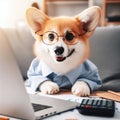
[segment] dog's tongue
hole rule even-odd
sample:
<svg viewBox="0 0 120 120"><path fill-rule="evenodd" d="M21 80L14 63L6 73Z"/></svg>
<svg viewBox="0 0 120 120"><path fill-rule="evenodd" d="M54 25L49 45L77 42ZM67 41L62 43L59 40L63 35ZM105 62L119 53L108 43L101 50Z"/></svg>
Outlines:
<svg viewBox="0 0 120 120"><path fill-rule="evenodd" d="M64 57L56 57L56 60L58 61L62 61L66 58Z"/></svg>

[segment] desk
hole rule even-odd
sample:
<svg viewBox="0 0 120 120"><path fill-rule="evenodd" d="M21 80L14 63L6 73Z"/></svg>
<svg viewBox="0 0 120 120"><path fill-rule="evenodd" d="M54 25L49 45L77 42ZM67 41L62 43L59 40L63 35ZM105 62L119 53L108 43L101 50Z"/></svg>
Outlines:
<svg viewBox="0 0 120 120"><path fill-rule="evenodd" d="M51 117L49 117L43 120L89 120L87 119L92 120L102 120L100 119L105 120L109 120L107 119L114 120L120 120L120 104L119 102L115 102L116 106L116 109L114 117L109 118L105 117L88 116L87 116L80 114L79 113L77 109L72 110L59 114L55 115ZM45 96L57 98L62 99L74 101L78 102L82 102L80 101L85 97L78 97L71 94L71 93L67 91L63 91L58 94L54 95L46 95L42 93L36 93L44 96ZM33 93L34 95L34 93L30 88L26 88L28 92L29 93ZM96 94L97 93L91 95L92 98L93 96L96 100L97 99L99 98L95 96ZM11 118L9 119L12 120L17 120L19 119Z"/></svg>

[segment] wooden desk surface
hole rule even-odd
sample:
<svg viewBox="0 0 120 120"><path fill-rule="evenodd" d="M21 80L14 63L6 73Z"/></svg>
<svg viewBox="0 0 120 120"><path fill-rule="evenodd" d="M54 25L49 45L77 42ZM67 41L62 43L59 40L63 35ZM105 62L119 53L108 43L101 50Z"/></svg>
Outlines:
<svg viewBox="0 0 120 120"><path fill-rule="evenodd" d="M110 92L104 91L97 91L93 92L90 96L97 96L103 98L110 99L115 101L120 102L120 92L115 92L116 94ZM68 94L66 95L71 94L72 94L71 91L67 90L62 90L58 93L57 94L61 95L59 94L63 95L61 94Z"/></svg>

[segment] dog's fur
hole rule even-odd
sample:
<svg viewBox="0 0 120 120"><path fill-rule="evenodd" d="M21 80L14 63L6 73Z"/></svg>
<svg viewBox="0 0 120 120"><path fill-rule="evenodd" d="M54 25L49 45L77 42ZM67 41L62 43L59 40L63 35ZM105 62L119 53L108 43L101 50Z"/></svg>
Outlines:
<svg viewBox="0 0 120 120"><path fill-rule="evenodd" d="M73 17L49 17L46 15L41 11L35 8L28 8L26 12L26 19L29 27L32 32L32 33L36 40L34 47L34 51L37 57L41 60L42 60L51 68L57 73L61 73L64 74L74 69L85 61L89 56L89 43L88 39L93 33L100 20L100 16L101 12L99 7L96 6L88 8L81 13ZM86 33L81 36L77 38L78 40L77 44L73 45L67 45L63 40L61 37L59 37L59 39L55 44L51 45L47 45L43 43L39 35L35 34L37 32L38 34L42 34L46 32L47 31L52 31L56 32L59 36L61 36L63 36L66 31L72 31L79 34ZM88 86L85 82L81 81L77 81L73 86L72 89L72 93L79 96L86 96L90 94L90 90ZM55 83L51 81L47 81L43 83L39 87L42 92L49 94L54 94L58 92L59 90L59 86ZM57 47L61 47L61 45L64 49L64 51L62 55L56 55L54 51ZM65 60L61 61L57 61L57 57L65 58ZM69 57L70 52L74 49L74 51Z"/></svg>

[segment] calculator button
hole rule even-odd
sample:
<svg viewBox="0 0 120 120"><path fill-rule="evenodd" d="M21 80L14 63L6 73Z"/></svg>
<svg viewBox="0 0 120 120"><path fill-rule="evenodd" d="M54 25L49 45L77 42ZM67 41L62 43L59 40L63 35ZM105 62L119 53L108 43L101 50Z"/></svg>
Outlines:
<svg viewBox="0 0 120 120"><path fill-rule="evenodd" d="M105 106L106 105L106 101L104 100L103 99L101 106Z"/></svg>
<svg viewBox="0 0 120 120"><path fill-rule="evenodd" d="M93 101L91 100L90 100L86 103L89 105L91 105Z"/></svg>
<svg viewBox="0 0 120 120"><path fill-rule="evenodd" d="M92 108L98 108L98 106L92 106Z"/></svg>
<svg viewBox="0 0 120 120"><path fill-rule="evenodd" d="M91 105L87 105L84 107L88 108L91 108Z"/></svg>
<svg viewBox="0 0 120 120"><path fill-rule="evenodd" d="M83 99L82 104L87 104L88 100L89 99Z"/></svg>
<svg viewBox="0 0 120 120"><path fill-rule="evenodd" d="M112 106L112 102L110 101L108 101L107 104L108 107L111 107Z"/></svg>
<svg viewBox="0 0 120 120"><path fill-rule="evenodd" d="M100 106L101 104L101 100L98 100L97 102L97 106Z"/></svg>
<svg viewBox="0 0 120 120"><path fill-rule="evenodd" d="M81 104L81 107L85 107L85 105Z"/></svg>
<svg viewBox="0 0 120 120"><path fill-rule="evenodd" d="M97 104L97 100L93 100L93 105L96 106Z"/></svg>

